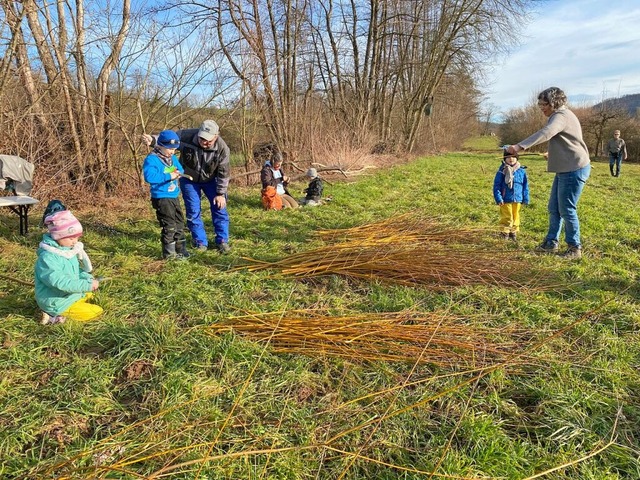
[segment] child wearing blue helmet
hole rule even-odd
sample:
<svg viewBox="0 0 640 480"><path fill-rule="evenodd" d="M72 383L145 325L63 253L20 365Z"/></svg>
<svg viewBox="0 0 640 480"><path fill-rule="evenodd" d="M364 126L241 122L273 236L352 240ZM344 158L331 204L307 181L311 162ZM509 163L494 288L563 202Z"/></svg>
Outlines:
<svg viewBox="0 0 640 480"><path fill-rule="evenodd" d="M178 198L180 191L178 179L184 172L183 168L175 154L176 149L180 146L180 138L173 130L163 130L159 135L155 146L152 152L148 154L143 163L143 173L144 179L150 186L151 202L162 230L161 234L162 252L163 258L167 260L176 259L185 259L190 256L186 248L186 239L184 233L184 218Z"/></svg>

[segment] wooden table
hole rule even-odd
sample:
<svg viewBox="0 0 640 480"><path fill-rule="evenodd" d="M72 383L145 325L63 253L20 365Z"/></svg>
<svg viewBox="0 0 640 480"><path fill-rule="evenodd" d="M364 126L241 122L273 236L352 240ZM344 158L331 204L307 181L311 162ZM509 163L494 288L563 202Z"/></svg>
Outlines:
<svg viewBox="0 0 640 480"><path fill-rule="evenodd" d="M39 203L37 199L27 196L0 196L0 207L7 207L20 217L20 234L25 236L28 232L28 211L32 205Z"/></svg>

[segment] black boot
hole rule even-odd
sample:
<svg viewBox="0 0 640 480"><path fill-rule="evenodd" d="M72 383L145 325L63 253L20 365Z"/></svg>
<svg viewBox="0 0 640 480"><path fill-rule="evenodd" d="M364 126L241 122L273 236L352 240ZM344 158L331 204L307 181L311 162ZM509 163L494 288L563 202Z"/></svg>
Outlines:
<svg viewBox="0 0 640 480"><path fill-rule="evenodd" d="M177 243L173 242L171 243L162 245L162 249L163 259L168 260L172 260L177 258L176 248L176 244Z"/></svg>
<svg viewBox="0 0 640 480"><path fill-rule="evenodd" d="M177 258L183 260L189 258L190 256L189 252L187 251L186 240L181 240L183 241L177 241L175 245L176 245L176 250Z"/></svg>
<svg viewBox="0 0 640 480"><path fill-rule="evenodd" d="M614 173L614 169L613 165L610 165L610 168L611 176L615 176Z"/></svg>

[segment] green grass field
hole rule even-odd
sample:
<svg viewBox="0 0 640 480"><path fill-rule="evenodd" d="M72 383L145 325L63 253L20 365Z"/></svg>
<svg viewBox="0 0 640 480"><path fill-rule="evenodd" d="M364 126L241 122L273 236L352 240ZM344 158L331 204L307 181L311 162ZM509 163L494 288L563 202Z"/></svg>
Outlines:
<svg viewBox="0 0 640 480"><path fill-rule="evenodd" d="M624 165L621 178L611 178L605 163L595 163L580 204L584 258L576 263L530 253L547 230L546 202L552 180L542 157L523 156L531 184L531 205L524 209L519 243L502 243L489 232L476 239L485 251L512 254L561 279L555 289L544 291L485 285L439 289L395 285L377 280L352 280L338 275L296 280L268 271L252 273L241 268L246 258L273 261L323 245L314 231L359 226L415 210L459 228L496 227L498 215L490 189L501 158L498 153L434 156L325 188L334 201L322 207L288 212L261 211L257 188L230 192L232 253L224 257L212 251L196 254L187 262L160 262L159 230L149 200L119 200L101 209L74 210L87 231L83 239L98 275L112 277L98 290L97 301L106 309L103 318L86 324L39 326L33 288L11 279L31 281L36 248L42 232L35 224L40 210L34 210L32 229L26 239L17 235L17 217L0 211L0 367L0 478L359 479L640 479L640 293L636 273L640 264L640 211L635 204L640 195L640 165ZM409 311L459 316L468 325L519 333L514 360L489 365L467 360L447 366L415 361L397 362L333 356L320 350L307 355L275 351L276 333L258 342L238 332L210 328L238 316L267 314L284 319L296 310L309 310L335 317Z"/></svg>

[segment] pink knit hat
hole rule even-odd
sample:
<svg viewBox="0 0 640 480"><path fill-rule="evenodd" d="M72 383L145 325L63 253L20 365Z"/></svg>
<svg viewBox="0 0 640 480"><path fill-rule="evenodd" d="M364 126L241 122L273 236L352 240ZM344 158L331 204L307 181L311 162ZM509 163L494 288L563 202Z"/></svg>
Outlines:
<svg viewBox="0 0 640 480"><path fill-rule="evenodd" d="M61 239L68 238L79 237L83 234L83 230L82 226L75 216L68 210L64 210L55 213L45 218L44 224L47 226L50 236L56 241Z"/></svg>

